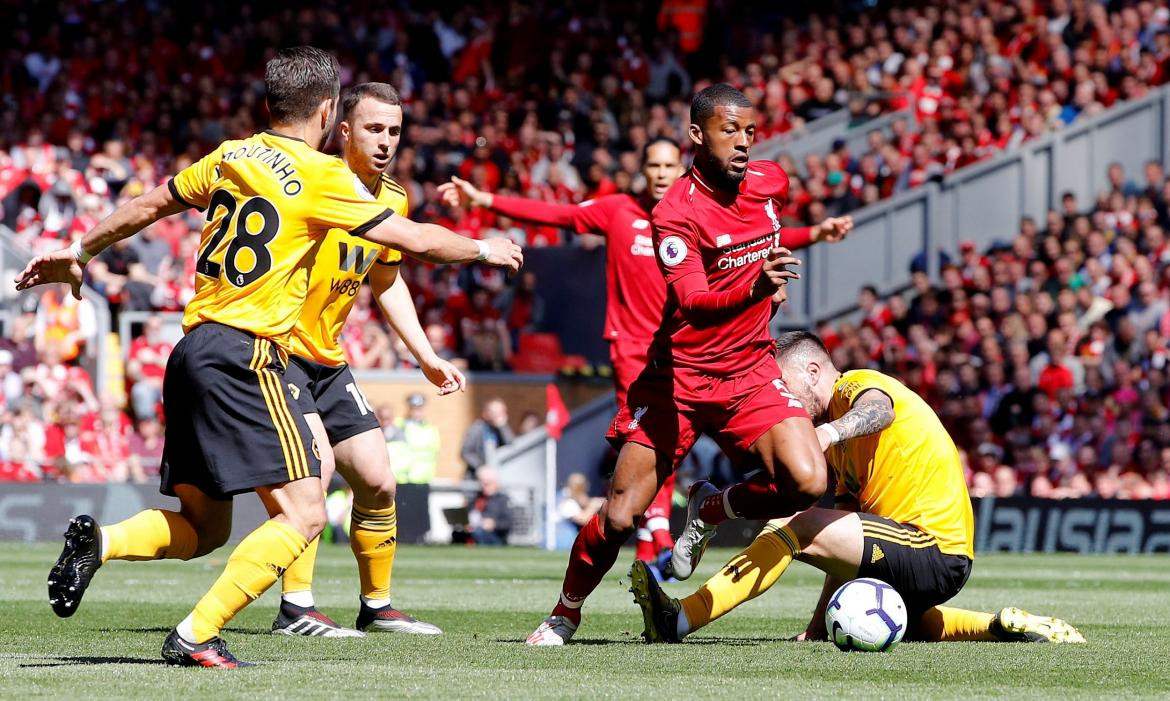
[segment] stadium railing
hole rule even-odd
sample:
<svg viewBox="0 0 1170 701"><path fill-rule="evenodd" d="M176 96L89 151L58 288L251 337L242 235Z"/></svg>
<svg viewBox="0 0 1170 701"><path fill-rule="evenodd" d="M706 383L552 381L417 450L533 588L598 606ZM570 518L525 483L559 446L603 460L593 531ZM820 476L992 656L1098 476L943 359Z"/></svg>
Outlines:
<svg viewBox="0 0 1170 701"><path fill-rule="evenodd" d="M803 129L784 134L762 142L753 149L753 157L766 160L778 160L782 154L789 154L803 169L803 159L810 154L825 155L831 151L833 143L839 139L845 141L850 153L857 154L864 153L867 149L866 143L869 133L874 130L888 131L897 119L913 119L913 110L905 109L855 124L851 123L848 109L844 108L811 123Z"/></svg>
<svg viewBox="0 0 1170 701"><path fill-rule="evenodd" d="M1131 178L1139 174L1146 160L1170 161L1170 85L1073 125L1023 144L1020 148L952 173L940 180L851 213L856 226L848 242L840 246L819 246L799 252L803 262L801 283L790 286L788 307L773 323L779 327L806 327L818 321L838 318L855 310L858 288L869 282L885 296L907 288L911 279L911 262L919 260L933 279L937 279L939 253L957 257L960 241L971 240L982 250L995 242L1010 242L1025 215L1042 222L1047 210L1056 208L1063 193L1072 192L1081 204L1091 203L1107 185L1107 164L1119 162Z"/></svg>
<svg viewBox="0 0 1170 701"><path fill-rule="evenodd" d="M17 292L12 281L33 257L33 253L16 242L16 233L4 225L0 224L0 277L4 281L0 286L0 316L3 320L5 331L26 295L39 296L39 292ZM87 286L82 286L82 295L94 308L96 326L95 343L85 351L82 364L94 379L96 393L100 394L107 389L109 360L108 346L111 327L111 317L107 300L98 292Z"/></svg>
<svg viewBox="0 0 1170 701"><path fill-rule="evenodd" d="M612 393L595 399L576 409L560 440L550 449L551 438L544 426L530 431L497 451L493 460L502 490L507 494L514 508L514 525L509 537L509 545L547 546L547 526L554 515L561 486L572 472L580 472L590 478L597 487L601 485L597 473L608 448L602 437L614 412L614 399Z"/></svg>

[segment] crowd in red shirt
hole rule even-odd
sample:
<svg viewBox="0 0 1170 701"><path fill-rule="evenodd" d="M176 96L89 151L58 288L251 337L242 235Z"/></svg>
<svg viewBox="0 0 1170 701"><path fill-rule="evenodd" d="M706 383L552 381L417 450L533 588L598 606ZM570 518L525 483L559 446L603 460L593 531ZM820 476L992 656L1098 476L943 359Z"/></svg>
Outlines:
<svg viewBox="0 0 1170 701"><path fill-rule="evenodd" d="M938 286L920 270L914 272L914 291L882 300L871 287L861 289L857 323L822 324L819 330L842 368L873 367L892 373L933 404L966 458L972 494L1009 496L1020 493L1046 497L1170 498L1170 245L1165 234L1170 226L1170 184L1159 162L1149 162L1140 181L1130 180L1119 165L1110 166L1110 188L1091 203L1080 203L1071 194L1040 223L1025 218L1017 235L980 253L972 243L963 243L959 257L944 264Z"/></svg>
<svg viewBox="0 0 1170 701"><path fill-rule="evenodd" d="M1090 0L997 0L853 11L847 2L820 4L811 16L776 3L707 3L698 16L676 17L655 2L636 0L597 13L593 4L483 2L420 11L332 3L286 3L278 9L246 0L236 4L193 3L155 7L142 2L23 6L10 19L10 48L0 59L0 207L18 242L36 252L57 248L85 232L118 203L150 189L223 140L261 130L267 121L259 79L268 47L310 42L336 52L343 67L342 84L381 79L396 85L404 99L406 128L393 173L410 194L413 215L476 237L505 234L531 247L569 242L557 228L524 225L484 210L450 210L442 206L434 188L454 172L487 190L570 204L612 192L640 192L639 148L656 135L686 145L689 96L707 80L724 80L741 88L758 105L760 139L800 130L804 124L846 106L856 121L909 107L913 116L871 136L865 153L853 154L843 147L796 162L780 160L791 177L790 203L781 216L786 224L814 222L894 194L1165 83L1170 59L1170 10L1146 0L1112 10ZM542 308L530 291L487 270L454 271L405 265L428 336L440 351L477 369L505 369L521 332L539 329ZM108 299L112 310L179 310L192 294L199 213L191 211L158 223L142 236L108 250L86 268L90 284ZM386 327L366 291L342 336L349 359L358 368L410 367L411 355ZM134 416L158 416L154 391L162 352L154 342L137 343L127 365ZM1125 226L1128 209L1110 204L1104 220ZM1051 372L1044 383L1068 383Z"/></svg>

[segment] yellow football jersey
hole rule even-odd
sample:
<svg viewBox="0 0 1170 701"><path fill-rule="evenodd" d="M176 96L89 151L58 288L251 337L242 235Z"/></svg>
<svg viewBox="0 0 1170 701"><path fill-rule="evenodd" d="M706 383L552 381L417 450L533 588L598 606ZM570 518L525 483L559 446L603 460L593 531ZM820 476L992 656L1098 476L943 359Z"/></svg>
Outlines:
<svg viewBox="0 0 1170 701"><path fill-rule="evenodd" d="M356 294L372 265L398 265L401 261L400 251L380 246L352 236L347 230L335 228L328 231L309 276L308 293L302 312L290 338L291 353L331 366L344 364L345 356L338 339L355 299ZM387 175L382 175L374 193L378 202L401 216L409 213L407 192Z"/></svg>
<svg viewBox="0 0 1170 701"><path fill-rule="evenodd" d="M973 513L958 450L935 413L925 401L894 378L872 370L856 370L843 373L836 383L829 409L829 421L839 418L850 409L857 397L867 390L876 389L889 396L894 404L895 418L893 424L878 433L851 439L830 447L825 456L837 475L837 495L850 495L858 500L861 511L912 525L934 536L941 552L973 558Z"/></svg>
<svg viewBox="0 0 1170 701"><path fill-rule="evenodd" d="M339 159L316 151L300 139L264 132L242 140L231 140L176 175L168 184L173 195L181 202L206 211L196 267L195 295L186 306L183 322L185 332L208 320L230 326L270 339L287 351L289 335L304 305L314 251L329 230L336 227L360 235L392 215Z"/></svg>

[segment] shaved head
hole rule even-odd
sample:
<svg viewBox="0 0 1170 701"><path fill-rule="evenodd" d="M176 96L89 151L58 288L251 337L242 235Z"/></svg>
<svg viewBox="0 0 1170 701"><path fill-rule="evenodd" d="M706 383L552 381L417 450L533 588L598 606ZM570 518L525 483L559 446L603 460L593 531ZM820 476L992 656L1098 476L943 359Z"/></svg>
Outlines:
<svg viewBox="0 0 1170 701"><path fill-rule="evenodd" d="M832 396L833 386L840 374L833 365L829 351L819 337L807 331L794 331L782 334L775 342L776 358L786 387L799 400L814 419L823 415L827 412Z"/></svg>
<svg viewBox="0 0 1170 701"><path fill-rule="evenodd" d="M783 333L775 342L777 361L782 365L790 363L804 363L812 361L824 364L831 364L831 357L827 348L821 339L813 333L801 330Z"/></svg>

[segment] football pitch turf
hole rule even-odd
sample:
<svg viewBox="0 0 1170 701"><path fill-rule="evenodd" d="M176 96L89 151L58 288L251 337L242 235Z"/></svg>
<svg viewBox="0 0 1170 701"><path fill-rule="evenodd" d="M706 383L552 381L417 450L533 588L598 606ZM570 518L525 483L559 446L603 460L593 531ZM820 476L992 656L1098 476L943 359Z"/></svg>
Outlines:
<svg viewBox="0 0 1170 701"><path fill-rule="evenodd" d="M560 649L530 649L521 642L554 604L567 555L526 549L400 548L394 575L394 605L444 628L445 635L430 638L378 633L363 640L280 637L268 633L279 595L272 590L233 621L225 636L238 656L261 666L242 670L175 669L163 666L158 653L164 638L221 571L227 550L193 562L113 562L98 572L78 613L72 619L56 619L47 605L45 579L59 546L0 543L0 698L328 698L332 697L501 698L562 697L684 698L835 697L916 699L969 698L1170 697L1170 556L985 555L977 559L972 580L952 604L991 612L1009 604L1068 619L1088 637L1087 645L996 644L992 643L904 644L885 654L842 653L829 643L794 643L785 639L801 630L820 590L820 573L796 563L775 588L677 646L646 645L640 640L641 618L625 588L630 548L588 603L575 645ZM343 624L353 624L358 580L348 547L321 546L315 591L320 608ZM688 593L732 553L712 550L690 582L667 585L672 594Z"/></svg>

